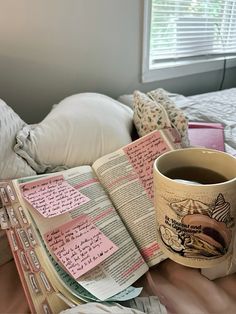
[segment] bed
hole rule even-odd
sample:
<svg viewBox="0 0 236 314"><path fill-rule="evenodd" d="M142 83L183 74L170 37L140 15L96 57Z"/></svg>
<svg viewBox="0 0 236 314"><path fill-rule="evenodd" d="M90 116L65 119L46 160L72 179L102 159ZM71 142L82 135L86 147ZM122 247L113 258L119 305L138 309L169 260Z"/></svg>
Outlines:
<svg viewBox="0 0 236 314"><path fill-rule="evenodd" d="M235 154L236 152L236 88L232 88L224 90L206 93L187 97L183 95L169 92L169 96L176 104L180 108L185 112L188 117L190 121L200 121L209 122L222 123L224 127L225 143L225 150L230 153ZM117 99L131 108L133 108L133 95L122 95Z"/></svg>
<svg viewBox="0 0 236 314"><path fill-rule="evenodd" d="M176 95L176 102L182 110L186 113L190 120L195 121L203 121L220 123L224 126L225 144L225 150L229 153L236 154L236 92L236 88L230 89L197 95L188 97L184 97Z"/></svg>
<svg viewBox="0 0 236 314"><path fill-rule="evenodd" d="M32 175L39 173L55 171L63 168L90 163L100 156L110 152L132 141L133 123L133 114L132 107L133 95L122 95L117 101L103 95L91 93L70 96L61 102L37 125L28 125L4 102L0 100L0 126L1 130L0 143L4 148L0 154L0 167L1 179L13 178ZM142 295L157 295L162 303L166 306L168 313L178 313L183 314L196 313L236 313L236 268L231 268L231 273L226 276L227 270L226 265L222 265L217 269L202 274L200 270L188 268L177 264L170 260L166 260L153 269L145 276L138 281L144 288ZM236 88L187 97L180 95L169 93L169 97L173 100L178 108L182 109L191 121L199 121L218 122L224 124L225 149L228 153L236 155ZM0 264L0 313L28 313L29 311L4 233L1 233L0 242L1 253ZM115 110L114 120L108 122L107 115L101 115L101 109L109 111L110 117ZM67 142L67 154L64 154L65 148L61 149L55 139ZM80 135L79 128L84 126L90 140L85 140L84 135ZM86 103L81 112L76 105L76 112L74 105L82 100ZM84 147L84 155L79 157L75 147ZM97 147L92 152L91 147ZM96 143L90 145L94 139ZM84 116L88 118L85 122ZM5 160L9 161L6 165ZM79 117L79 121L75 117Z"/></svg>

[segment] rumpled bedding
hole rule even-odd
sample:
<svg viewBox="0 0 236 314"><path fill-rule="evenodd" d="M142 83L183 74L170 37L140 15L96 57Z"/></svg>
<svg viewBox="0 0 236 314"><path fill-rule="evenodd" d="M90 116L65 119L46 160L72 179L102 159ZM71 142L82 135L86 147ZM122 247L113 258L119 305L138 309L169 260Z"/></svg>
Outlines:
<svg viewBox="0 0 236 314"><path fill-rule="evenodd" d="M226 89L226 90L207 93L202 94L193 96L185 97L182 95L177 95L171 94L174 100L178 107L182 109L188 117L190 121L196 121L213 122L220 123L224 126L225 142L225 149L227 152L236 155L236 88Z"/></svg>
<svg viewBox="0 0 236 314"><path fill-rule="evenodd" d="M170 260L166 260L154 268L145 276L138 281L137 286L144 286L142 296L148 296L152 295L157 296L162 304L166 307L168 314L219 314L223 313L232 314L236 313L236 273L214 280L210 280L201 274L200 270L188 268L178 264ZM225 133L225 148L228 153L236 154L236 88L188 97L180 95L170 94L178 106L184 111L191 121L205 121L221 123L224 125ZM0 313L30 313L15 266L14 261L10 261L0 267Z"/></svg>
<svg viewBox="0 0 236 314"><path fill-rule="evenodd" d="M175 103L179 108L183 110L186 115L189 119L189 121L210 122L222 123L224 127L225 131L225 149L227 152L236 155L236 88L231 88L220 91L212 92L191 96L186 96L179 94L174 94L169 91L168 95ZM133 109L133 95L121 95L118 100Z"/></svg>
<svg viewBox="0 0 236 314"><path fill-rule="evenodd" d="M127 306L116 303L112 304L105 303L107 304L96 303L96 302L79 305L71 309L66 310L61 312L60 314L89 314L93 313L100 314L167 314L166 308L159 301L158 297L154 296L138 297L130 301Z"/></svg>

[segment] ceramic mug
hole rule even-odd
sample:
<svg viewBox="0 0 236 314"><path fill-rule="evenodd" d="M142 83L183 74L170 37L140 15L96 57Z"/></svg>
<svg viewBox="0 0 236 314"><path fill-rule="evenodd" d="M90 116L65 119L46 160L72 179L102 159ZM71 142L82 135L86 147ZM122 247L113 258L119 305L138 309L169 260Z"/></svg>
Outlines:
<svg viewBox="0 0 236 314"><path fill-rule="evenodd" d="M156 215L158 239L162 250L167 257L183 265L192 267L203 268L211 267L226 259L232 252L234 227L235 223L236 199L236 158L226 153L210 149L200 148L187 148L171 151L166 153L157 158L154 163L154 203Z"/></svg>

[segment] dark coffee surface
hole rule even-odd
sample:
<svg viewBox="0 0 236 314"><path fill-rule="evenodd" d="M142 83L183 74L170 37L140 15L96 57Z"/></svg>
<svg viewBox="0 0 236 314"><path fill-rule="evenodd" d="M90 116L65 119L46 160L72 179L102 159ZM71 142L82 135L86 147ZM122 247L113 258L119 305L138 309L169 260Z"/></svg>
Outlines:
<svg viewBox="0 0 236 314"><path fill-rule="evenodd" d="M179 168L175 168L171 169L164 173L164 175L174 180L180 180L189 181L189 183L209 184L213 184L220 183L227 181L227 178L226 178L222 175L214 171L208 169L197 167L181 167Z"/></svg>

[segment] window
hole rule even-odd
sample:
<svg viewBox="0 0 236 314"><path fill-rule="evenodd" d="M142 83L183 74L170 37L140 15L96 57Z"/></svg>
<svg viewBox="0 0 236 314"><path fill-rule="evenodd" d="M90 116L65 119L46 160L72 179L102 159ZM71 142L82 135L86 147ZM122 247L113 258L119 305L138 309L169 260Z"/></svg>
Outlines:
<svg viewBox="0 0 236 314"><path fill-rule="evenodd" d="M196 73L219 69L223 68L224 59L227 59L227 66L236 66L236 0L145 0L143 63L143 81L146 82L159 79L163 79Z"/></svg>

